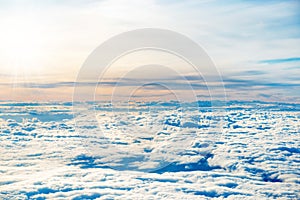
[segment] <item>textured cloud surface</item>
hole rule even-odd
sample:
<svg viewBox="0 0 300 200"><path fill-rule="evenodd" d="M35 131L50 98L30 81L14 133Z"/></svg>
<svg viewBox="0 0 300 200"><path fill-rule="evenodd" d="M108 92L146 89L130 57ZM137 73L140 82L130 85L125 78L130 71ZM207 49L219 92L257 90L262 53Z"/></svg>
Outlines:
<svg viewBox="0 0 300 200"><path fill-rule="evenodd" d="M187 199L226 198L230 199L245 198L262 198L299 199L299 162L300 104L227 101L226 109L212 109L210 102L197 102L184 105L178 102L126 103L112 107L107 103L85 103L86 110L82 113L85 118L72 114L72 103L21 103L1 102L0 129L1 152L0 165L0 199L154 199ZM88 122L96 115L98 122L95 126ZM75 118L80 117L81 122Z"/></svg>

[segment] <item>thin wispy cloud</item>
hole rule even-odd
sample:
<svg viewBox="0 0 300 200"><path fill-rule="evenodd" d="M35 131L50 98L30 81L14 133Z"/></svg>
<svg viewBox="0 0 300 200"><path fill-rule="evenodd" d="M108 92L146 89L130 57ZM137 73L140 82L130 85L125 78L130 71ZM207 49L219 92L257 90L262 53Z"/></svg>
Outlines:
<svg viewBox="0 0 300 200"><path fill-rule="evenodd" d="M300 57L293 57L289 58L281 58L277 59L263 60L259 61L259 63L275 64L283 63L287 63L294 62L292 63L299 62L300 62Z"/></svg>
<svg viewBox="0 0 300 200"><path fill-rule="evenodd" d="M179 80L172 80L174 81L166 80L150 80L147 82L141 82L134 80L122 80L95 82L63 82L41 83L15 83L14 87L25 88L45 88L77 87L126 87L130 86L137 87L142 86L149 90L164 90L163 86L172 86L173 90L202 90L210 88L224 87L229 89L238 89L242 87L247 88L251 88L259 86L274 88L283 88L288 89L292 87L300 87L300 83L278 82L271 82L253 79L240 79L236 78L224 77L222 82L200 82L196 79L192 79L192 82L187 82ZM0 83L0 86L9 86L11 83Z"/></svg>

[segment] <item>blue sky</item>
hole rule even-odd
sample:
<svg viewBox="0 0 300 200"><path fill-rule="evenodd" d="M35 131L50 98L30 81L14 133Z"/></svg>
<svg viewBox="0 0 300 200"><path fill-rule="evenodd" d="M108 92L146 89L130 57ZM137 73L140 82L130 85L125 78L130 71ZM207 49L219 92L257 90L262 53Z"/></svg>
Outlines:
<svg viewBox="0 0 300 200"><path fill-rule="evenodd" d="M231 99L254 99L274 101L300 101L300 48L300 1L212 1L208 0L200 1L154 1L150 0L144 1L133 0L129 2L124 0L80 1L6 1L0 0L0 22L2 29L0 36L0 74L1 100L70 100L72 96L72 88L78 72L88 55L99 45L111 37L123 32L139 28L161 28L176 31L189 37L203 47L214 62L223 78L227 96ZM174 84L182 85L181 81L174 79ZM159 79L168 80L168 73ZM111 77L110 81L115 82L118 77ZM197 80L193 80L193 84L203 84ZM184 76L194 76L188 72ZM88 83L81 87L88 87ZM199 95L206 96L199 91ZM119 66L128 64L124 62Z"/></svg>

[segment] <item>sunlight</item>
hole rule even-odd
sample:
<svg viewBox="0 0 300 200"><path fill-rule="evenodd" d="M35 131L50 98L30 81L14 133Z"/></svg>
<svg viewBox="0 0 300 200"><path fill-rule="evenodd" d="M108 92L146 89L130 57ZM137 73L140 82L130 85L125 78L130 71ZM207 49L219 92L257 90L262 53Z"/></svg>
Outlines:
<svg viewBox="0 0 300 200"><path fill-rule="evenodd" d="M40 67L38 64L42 54L42 47L43 47L42 43L45 39L43 36L41 29L38 22L36 18L31 18L19 16L12 19L6 19L3 24L2 29L3 30L1 34L2 55L6 63L6 67L14 73L29 73L33 70L37 70L36 68Z"/></svg>

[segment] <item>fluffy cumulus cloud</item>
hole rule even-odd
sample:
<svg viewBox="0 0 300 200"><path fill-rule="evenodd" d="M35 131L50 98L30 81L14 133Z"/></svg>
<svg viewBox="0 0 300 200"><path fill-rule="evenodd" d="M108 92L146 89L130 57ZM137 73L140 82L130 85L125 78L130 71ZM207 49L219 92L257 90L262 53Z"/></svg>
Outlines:
<svg viewBox="0 0 300 200"><path fill-rule="evenodd" d="M227 103L226 108L215 110L209 102L198 102L180 105L179 102L161 102L120 104L113 107L107 103L84 103L84 109L72 116L72 103L24 103L2 102L0 108L0 148L2 155L0 159L0 199L6 199L154 199L209 199L268 198L293 199L299 198L299 123L300 104L231 101ZM95 116L98 121L93 125Z"/></svg>

